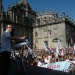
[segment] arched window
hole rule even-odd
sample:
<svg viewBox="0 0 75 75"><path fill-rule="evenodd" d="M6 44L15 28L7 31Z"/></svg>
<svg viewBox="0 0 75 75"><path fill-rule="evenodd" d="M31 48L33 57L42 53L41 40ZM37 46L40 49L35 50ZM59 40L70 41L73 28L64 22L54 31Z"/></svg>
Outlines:
<svg viewBox="0 0 75 75"><path fill-rule="evenodd" d="M61 40L58 38L55 38L51 41L54 42L58 42L58 39L59 39L61 43Z"/></svg>

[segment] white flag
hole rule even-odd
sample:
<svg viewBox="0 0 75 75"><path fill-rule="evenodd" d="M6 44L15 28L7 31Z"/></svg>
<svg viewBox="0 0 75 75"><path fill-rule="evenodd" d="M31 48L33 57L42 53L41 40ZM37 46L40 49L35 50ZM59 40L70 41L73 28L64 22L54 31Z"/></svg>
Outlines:
<svg viewBox="0 0 75 75"><path fill-rule="evenodd" d="M75 54L75 44L74 42L74 47L73 54Z"/></svg>
<svg viewBox="0 0 75 75"><path fill-rule="evenodd" d="M64 56L64 51L63 50L65 49L62 49L61 56Z"/></svg>
<svg viewBox="0 0 75 75"><path fill-rule="evenodd" d="M59 52L59 38L58 40L56 50L56 55L58 58Z"/></svg>
<svg viewBox="0 0 75 75"><path fill-rule="evenodd" d="M32 54L33 53L31 48L29 47L27 46L29 45L26 45L30 54Z"/></svg>
<svg viewBox="0 0 75 75"><path fill-rule="evenodd" d="M61 49L62 49L61 43L59 39L58 40L58 48Z"/></svg>
<svg viewBox="0 0 75 75"><path fill-rule="evenodd" d="M74 51L75 49L75 42L74 44Z"/></svg>
<svg viewBox="0 0 75 75"><path fill-rule="evenodd" d="M43 40L44 49L47 51L49 51L47 48L46 44Z"/></svg>

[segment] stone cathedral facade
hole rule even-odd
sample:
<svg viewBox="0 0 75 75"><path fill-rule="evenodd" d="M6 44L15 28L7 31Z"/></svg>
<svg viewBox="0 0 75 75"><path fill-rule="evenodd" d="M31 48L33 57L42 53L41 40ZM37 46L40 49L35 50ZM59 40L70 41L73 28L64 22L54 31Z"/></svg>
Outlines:
<svg viewBox="0 0 75 75"><path fill-rule="evenodd" d="M61 13L61 17L60 15L59 17L56 11L50 11L49 13L45 12L47 13L42 13L42 14L37 16L36 23L33 27L33 40L34 38L33 42L35 46L34 47L39 49L43 49L44 47L43 41L44 43L45 41L48 46L49 47L56 48L56 44L58 40L59 39L61 43L61 45L63 48L67 46L72 46L74 44L75 38L75 25L74 21L70 20L70 18L68 18L67 14L66 16L64 12Z"/></svg>
<svg viewBox="0 0 75 75"><path fill-rule="evenodd" d="M2 14L3 13L1 22L0 26L2 26L1 29L1 35L5 29L6 28L4 28L6 24L11 24L13 26L13 30L14 36L24 36L24 35L28 36L30 42L32 43L33 41L33 25L32 27L33 23L35 23L36 16L36 12L32 10L32 9L29 4L26 0L18 0L20 1L11 6L10 5L5 13L3 10Z"/></svg>
<svg viewBox="0 0 75 75"><path fill-rule="evenodd" d="M49 46L48 47L56 48L56 45L58 38L61 42L62 47L65 47L66 45L70 46L68 45L72 46L74 44L75 40L75 22L68 17L63 11L61 14L61 16L58 16L58 13L55 11L46 12L39 14L35 11L33 10L32 9L29 4L26 0L21 0L13 5L8 7L7 11L5 13L2 6L2 0L0 0L0 38L1 36L1 35L5 29L6 28L4 28L6 24L10 24L14 26L13 27L14 36L20 36L27 35L29 39L32 44L33 48L39 49L43 49L44 47L43 42L47 42L45 43Z"/></svg>

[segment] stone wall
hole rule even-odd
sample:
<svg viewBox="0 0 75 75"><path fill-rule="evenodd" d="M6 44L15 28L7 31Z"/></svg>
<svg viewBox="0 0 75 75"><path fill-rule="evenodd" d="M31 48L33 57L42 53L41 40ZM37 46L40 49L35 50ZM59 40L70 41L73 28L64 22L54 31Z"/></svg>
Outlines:
<svg viewBox="0 0 75 75"><path fill-rule="evenodd" d="M56 42L53 41L54 39L59 38L61 41L62 46L64 47L66 44L66 37L65 24L64 22L60 23L51 25L46 25L41 27L37 27L33 29L33 37L34 41L33 42L35 43L36 47L40 49L40 48L44 48L43 41L48 41L48 46L50 47L51 44L53 48L56 48ZM35 33L36 35L36 31L38 36L36 37Z"/></svg>

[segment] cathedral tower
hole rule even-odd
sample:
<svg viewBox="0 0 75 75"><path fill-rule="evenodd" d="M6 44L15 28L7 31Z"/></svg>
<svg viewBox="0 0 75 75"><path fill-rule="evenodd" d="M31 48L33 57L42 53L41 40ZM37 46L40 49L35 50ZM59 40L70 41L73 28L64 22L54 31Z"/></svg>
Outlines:
<svg viewBox="0 0 75 75"><path fill-rule="evenodd" d="M2 0L0 0L0 20L1 22L1 18L2 8Z"/></svg>

